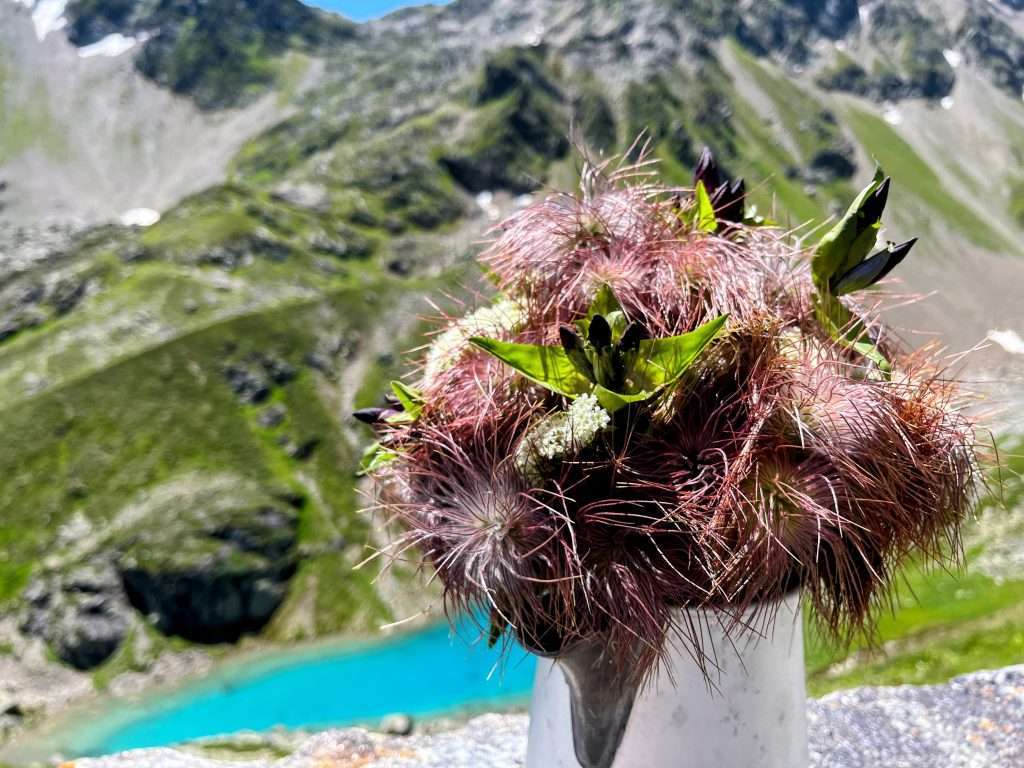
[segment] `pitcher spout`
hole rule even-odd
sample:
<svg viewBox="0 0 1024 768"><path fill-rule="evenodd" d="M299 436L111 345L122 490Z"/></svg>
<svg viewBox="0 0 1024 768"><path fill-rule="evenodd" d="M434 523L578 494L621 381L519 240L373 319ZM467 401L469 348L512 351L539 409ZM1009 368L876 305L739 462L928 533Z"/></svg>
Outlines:
<svg viewBox="0 0 1024 768"><path fill-rule="evenodd" d="M603 652L603 643L591 640L578 644L572 649L558 657L557 664L562 670L570 692L570 710L573 741L576 758L582 768L611 768L630 717L637 692L637 683L621 673Z"/></svg>

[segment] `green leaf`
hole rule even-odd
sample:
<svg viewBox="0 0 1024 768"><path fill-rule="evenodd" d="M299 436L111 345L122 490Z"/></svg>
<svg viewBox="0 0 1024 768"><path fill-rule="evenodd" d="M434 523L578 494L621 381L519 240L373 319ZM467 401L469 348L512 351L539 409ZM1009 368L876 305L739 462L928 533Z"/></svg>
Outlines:
<svg viewBox="0 0 1024 768"><path fill-rule="evenodd" d="M602 283L596 294L595 298L588 310L586 318L590 319L599 314L603 315L607 317L614 312L619 311L623 311L621 305L614 293L612 287L607 283Z"/></svg>
<svg viewBox="0 0 1024 768"><path fill-rule="evenodd" d="M777 225L775 221L760 214L756 205L751 204L748 208L745 214L743 223L747 226L752 227L772 227Z"/></svg>
<svg viewBox="0 0 1024 768"><path fill-rule="evenodd" d="M397 398L404 408L404 413L408 414L410 420L414 420L418 418L421 412L424 401L421 393L399 381L391 381L391 388Z"/></svg>
<svg viewBox="0 0 1024 768"><path fill-rule="evenodd" d="M513 343L482 337L470 337L469 342L495 357L537 383L557 393L571 397L590 391L591 383L577 368L563 349L559 347Z"/></svg>
<svg viewBox="0 0 1024 768"><path fill-rule="evenodd" d="M392 450L386 448L378 442L369 446L363 453L360 463L359 475L366 475L371 473L391 462L399 458L399 454Z"/></svg>
<svg viewBox="0 0 1024 768"><path fill-rule="evenodd" d="M590 323L595 316L603 315L615 332L618 327L620 335L628 323L627 319L618 300L609 284L603 282L597 292L593 301L588 309L586 316L575 323L584 339L588 336Z"/></svg>
<svg viewBox="0 0 1024 768"><path fill-rule="evenodd" d="M812 257L812 277L819 290L827 290L828 281L840 270L847 271L861 261L874 246L880 226L880 221L865 223L861 217L860 212L868 198L878 190L885 178L883 171L879 166L871 183L862 190L851 204L842 218L834 227L821 238ZM843 270L844 264L853 261L849 267Z"/></svg>
<svg viewBox="0 0 1024 768"><path fill-rule="evenodd" d="M507 622L502 618L499 612L492 608L490 612L490 623L488 639L488 648L490 649L494 647L500 639L507 626Z"/></svg>
<svg viewBox="0 0 1024 768"><path fill-rule="evenodd" d="M890 362L868 338L864 325L836 298L829 295L824 299L818 298L817 317L834 341L843 346L854 351L875 364L888 379L891 375L892 367ZM841 330L845 327L846 331Z"/></svg>
<svg viewBox="0 0 1024 768"><path fill-rule="evenodd" d="M892 370L891 364L885 356L881 353L876 345L869 341L864 341L850 342L845 340L842 342L847 344L855 351L875 364L887 379L890 378Z"/></svg>
<svg viewBox="0 0 1024 768"><path fill-rule="evenodd" d="M718 224L713 204L707 191L703 181L697 181L694 192L696 203L696 214L695 225L698 230L707 233L712 233L716 232L718 228Z"/></svg>
<svg viewBox="0 0 1024 768"><path fill-rule="evenodd" d="M613 343L618 342L629 323L623 311L614 311L604 316L612 330L612 335Z"/></svg>
<svg viewBox="0 0 1024 768"><path fill-rule="evenodd" d="M728 315L723 315L699 327L693 331L679 336L641 341L633 373L634 385L646 391L653 391L673 383L685 372L712 340L716 337L727 321Z"/></svg>
<svg viewBox="0 0 1024 768"><path fill-rule="evenodd" d="M649 399L654 396L657 392L647 391L642 391L630 394L614 392L598 384L594 386L593 393L602 407L610 413L614 413L618 411L632 403L644 401Z"/></svg>

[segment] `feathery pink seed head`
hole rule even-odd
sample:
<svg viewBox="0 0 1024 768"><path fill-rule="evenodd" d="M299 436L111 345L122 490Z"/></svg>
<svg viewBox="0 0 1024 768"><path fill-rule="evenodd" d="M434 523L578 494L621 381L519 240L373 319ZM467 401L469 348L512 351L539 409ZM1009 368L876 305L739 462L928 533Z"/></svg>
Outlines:
<svg viewBox="0 0 1024 768"><path fill-rule="evenodd" d="M833 341L814 312L815 292L805 254L777 230L737 225L720 234L705 234L689 224L676 194L628 167L611 174L588 168L581 196L554 195L511 216L482 258L504 299L518 307L517 323L489 334L508 342L559 346L559 327L583 321L601 285L611 286L627 320L642 323L653 340L684 334L724 313L729 326L678 380L649 400L588 421L587 441L573 440L570 399L538 384L477 348L460 349L440 366L428 350L419 417L382 427L382 439L399 457L378 471L392 490L380 500L438 571L451 609L482 608L496 632L509 630L528 646L552 654L585 637L600 635L625 673L646 677L662 656L668 634L687 633L673 624L675 608L702 606L731 617L802 588L824 625L842 638L871 624L874 607L901 561L915 550L937 559L956 556L960 524L971 505L977 472L973 424L959 412L958 388L942 378L935 349L905 354L884 334L879 345L896 367L891 381L877 375L853 349ZM562 430L544 445L544 462L523 461L524 448L548 427ZM875 306L847 304L873 333L880 327ZM455 318L438 338L459 341ZM699 657L699 638L688 637Z"/></svg>

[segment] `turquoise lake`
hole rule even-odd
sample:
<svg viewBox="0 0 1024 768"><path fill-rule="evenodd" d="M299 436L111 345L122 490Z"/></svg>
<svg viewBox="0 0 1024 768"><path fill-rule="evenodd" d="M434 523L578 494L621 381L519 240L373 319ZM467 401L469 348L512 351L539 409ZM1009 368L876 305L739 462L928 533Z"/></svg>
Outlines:
<svg viewBox="0 0 1024 768"><path fill-rule="evenodd" d="M246 730L262 731L277 727L314 729L362 723L374 724L385 715L400 712L420 717L525 704L532 684L536 661L518 647L503 658L497 649L488 649L474 626L465 620L454 632L445 624L365 645L296 651L249 663L225 666L200 683L134 704L114 707L78 727L63 730L56 746L67 755L88 756L139 748L170 745L184 741Z"/></svg>

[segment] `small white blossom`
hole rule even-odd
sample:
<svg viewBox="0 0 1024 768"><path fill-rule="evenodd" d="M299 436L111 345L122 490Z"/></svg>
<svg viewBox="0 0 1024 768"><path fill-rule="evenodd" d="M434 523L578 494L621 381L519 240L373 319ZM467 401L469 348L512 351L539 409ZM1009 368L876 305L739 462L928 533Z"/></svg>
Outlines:
<svg viewBox="0 0 1024 768"><path fill-rule="evenodd" d="M566 410L544 417L533 426L524 438L517 453L517 464L527 476L536 474L536 463L538 459L552 460L580 450L590 444L601 430L610 425L611 417L593 394L585 394L576 398Z"/></svg>
<svg viewBox="0 0 1024 768"><path fill-rule="evenodd" d="M502 299L492 305L483 307L457 321L445 331L434 338L427 353L423 376L428 382L458 362L468 347L468 338L476 336L499 337L516 329L522 321L523 315L521 307L516 303L508 299Z"/></svg>

